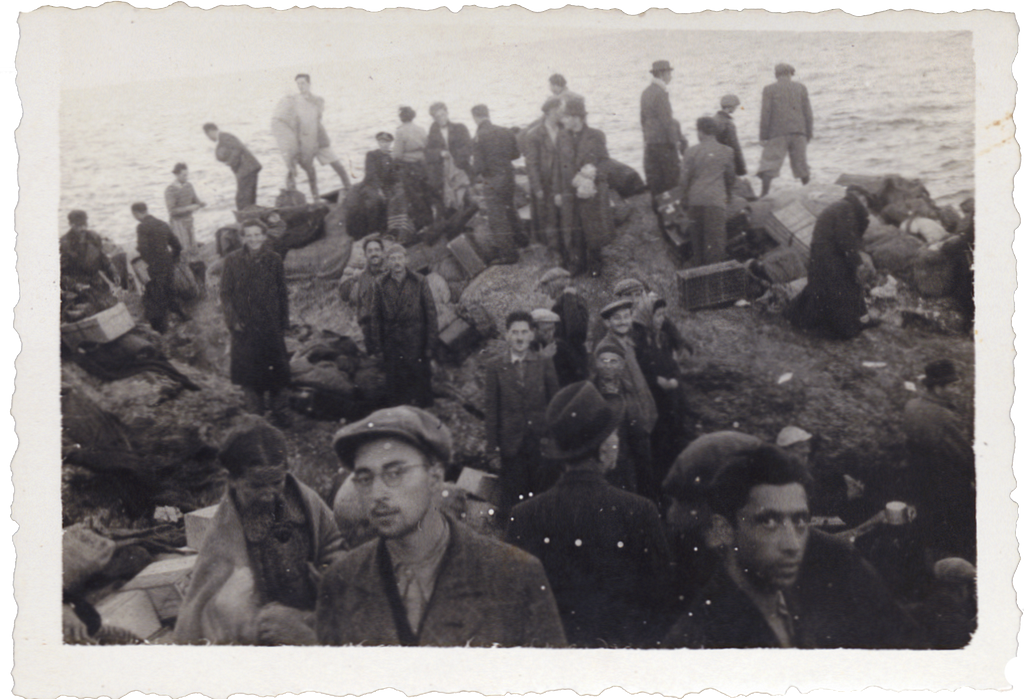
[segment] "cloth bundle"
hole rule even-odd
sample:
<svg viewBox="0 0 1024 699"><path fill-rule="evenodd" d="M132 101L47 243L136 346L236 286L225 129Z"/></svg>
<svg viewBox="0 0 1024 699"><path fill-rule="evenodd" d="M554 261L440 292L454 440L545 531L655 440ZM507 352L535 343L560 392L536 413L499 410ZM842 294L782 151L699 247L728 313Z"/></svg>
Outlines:
<svg viewBox="0 0 1024 699"><path fill-rule="evenodd" d="M574 178L572 184L576 191L577 197L581 199L589 199L594 197L597 193L597 189L594 181L596 176L596 169L591 163L583 166Z"/></svg>

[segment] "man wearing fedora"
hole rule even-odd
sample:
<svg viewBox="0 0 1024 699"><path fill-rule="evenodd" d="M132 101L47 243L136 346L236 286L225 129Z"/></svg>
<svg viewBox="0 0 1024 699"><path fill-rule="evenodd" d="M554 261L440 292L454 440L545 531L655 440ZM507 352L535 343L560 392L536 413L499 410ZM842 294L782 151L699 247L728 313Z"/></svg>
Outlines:
<svg viewBox="0 0 1024 699"><path fill-rule="evenodd" d="M643 92L641 98L641 123L644 140L644 156L643 163L646 181L653 197L671 189L677 185L680 175L679 135L673 125L673 115L667 87L671 81L673 69L668 60L656 60L650 71L653 77L650 84Z"/></svg>
<svg viewBox="0 0 1024 699"><path fill-rule="evenodd" d="M558 390L558 380L552 359L539 355L529 347L534 338L535 324L529 312L513 311L506 319L506 350L487 366L485 380L485 428L488 454L498 461L500 492L499 515L505 518L514 505L540 492L551 484L552 480L545 471L540 455L540 440L545 430L544 416L548 403Z"/></svg>
<svg viewBox="0 0 1024 699"><path fill-rule="evenodd" d="M763 149L757 175L762 181L761 198L769 193L772 179L778 176L783 163L788 154L793 175L806 185L810 180L811 175L806 156L806 149L813 136L813 114L806 86L792 80L795 70L790 64L780 63L775 68L776 82L763 88L760 123L760 142Z"/></svg>
<svg viewBox="0 0 1024 699"><path fill-rule="evenodd" d="M452 435L438 418L418 408L402 406L378 411L337 431L333 443L340 460L354 472L351 477L360 500L378 537L355 549L324 573L316 610L317 640L323 645L493 646L559 647L566 643L550 586L539 560L519 549L477 533L443 514L439 509L445 468L451 456Z"/></svg>
<svg viewBox="0 0 1024 699"><path fill-rule="evenodd" d="M661 632L659 611L666 607L668 551L655 504L646 499L612 486L602 476L615 454L607 457L601 452L614 451L618 425L622 417L622 405L613 408L590 382L578 382L559 391L548 408L549 439L545 441L544 456L562 461L566 471L553 488L514 508L508 529L508 541L536 555L542 562L551 584L569 643L577 647L653 647Z"/></svg>
<svg viewBox="0 0 1024 699"><path fill-rule="evenodd" d="M908 459L908 500L917 505L920 530L925 533L934 561L952 555L976 561L976 508L975 463L972 443L962 417L953 403L953 385L960 380L955 364L948 357L926 364L924 383L927 392L907 402L904 413L904 426Z"/></svg>

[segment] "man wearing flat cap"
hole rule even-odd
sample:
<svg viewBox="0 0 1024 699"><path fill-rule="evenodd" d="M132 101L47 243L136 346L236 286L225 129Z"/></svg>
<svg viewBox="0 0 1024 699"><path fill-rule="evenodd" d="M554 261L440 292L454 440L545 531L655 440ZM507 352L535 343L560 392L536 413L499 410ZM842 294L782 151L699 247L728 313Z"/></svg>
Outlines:
<svg viewBox="0 0 1024 699"><path fill-rule="evenodd" d="M219 505L208 535L203 541L188 590L180 610L175 629L176 643L272 645L303 645L316 643L313 626L318 580L324 568L342 557L344 545L330 509L314 491L288 473L287 446L282 433L259 418L249 417L227 437L218 458L228 472L228 488Z"/></svg>
<svg viewBox="0 0 1024 699"><path fill-rule="evenodd" d="M557 313L541 307L530 312L536 327L534 340L530 348L543 357L550 357L553 363L560 388L585 379L588 371L586 351L578 352L569 347L567 340L559 336L559 328L561 320Z"/></svg>
<svg viewBox="0 0 1024 699"><path fill-rule="evenodd" d="M972 561L976 561L976 501L974 452L968 430L952 399L954 392L952 386L961 379L952 360L944 358L930 362L925 367L924 394L908 402L904 411L909 483L907 499L917 506L920 530L926 533L934 560L949 556L957 556Z"/></svg>
<svg viewBox="0 0 1024 699"><path fill-rule="evenodd" d="M640 116L644 140L644 169L646 181L653 197L671 189L677 185L680 174L679 134L673 124L673 113L666 86L671 82L673 69L667 60L658 60L653 63L651 71L652 77L651 84L642 92Z"/></svg>
<svg viewBox="0 0 1024 699"><path fill-rule="evenodd" d="M715 121L719 128L717 138L718 142L732 149L734 155L735 175L739 177L746 175L747 171L745 161L732 115L740 104L739 98L733 94L729 94L722 97L720 102L721 108L714 117Z"/></svg>
<svg viewBox="0 0 1024 699"><path fill-rule="evenodd" d="M617 430L623 414L621 402L614 409L590 382L579 382L562 389L553 399L546 413L550 431L544 449L546 457L564 462L565 472L553 488L514 508L508 528L508 541L538 556L548 574L570 646L580 647L650 647L664 631L659 625L668 592L667 581L668 551L655 504L646 499L608 484L603 474L614 460Z"/></svg>
<svg viewBox="0 0 1024 699"><path fill-rule="evenodd" d="M585 301L571 283L571 274L566 270L557 266L545 272L539 283L540 289L554 301L551 311L559 316L560 322L556 329L555 337L565 341L574 358L574 365L585 366L587 362L586 342L589 328L589 312ZM585 371L577 380L585 378Z"/></svg>
<svg viewBox="0 0 1024 699"><path fill-rule="evenodd" d="M600 314L605 323L608 332L595 347L593 355L595 359L606 345L613 344L620 349L626 361L626 370L623 377L624 396L627 401L635 404L641 427L649 435L658 418L657 407L636 357L635 344L632 334L633 314L634 302L630 299L624 298L613 301L602 308Z"/></svg>
<svg viewBox="0 0 1024 699"><path fill-rule="evenodd" d="M757 175L762 181L761 198L768 194L772 179L779 175L782 164L788 154L793 175L806 185L810 180L811 173L806 158L806 149L813 136L813 115L806 86L792 80L795 70L790 64L780 63L775 68L776 82L763 88L760 124L760 139L763 150Z"/></svg>
<svg viewBox="0 0 1024 699"><path fill-rule="evenodd" d="M445 467L451 455L452 439L450 431L437 417L415 407L401 406L375 412L361 421L343 427L334 437L334 447L342 462L353 471L352 479L371 524L380 536L355 549L327 571L321 584L316 616L317 641L326 645L491 646L558 647L566 643L550 586L539 561L523 551L481 535L445 516L439 509Z"/></svg>

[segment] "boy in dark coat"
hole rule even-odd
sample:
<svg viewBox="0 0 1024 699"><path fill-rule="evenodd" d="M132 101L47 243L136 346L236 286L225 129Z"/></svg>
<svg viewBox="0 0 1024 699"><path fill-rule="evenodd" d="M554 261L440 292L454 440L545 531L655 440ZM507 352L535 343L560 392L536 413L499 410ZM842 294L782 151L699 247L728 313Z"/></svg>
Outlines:
<svg viewBox="0 0 1024 699"><path fill-rule="evenodd" d="M206 123L203 128L208 138L216 143L215 156L218 161L226 163L235 175L237 183L236 200L236 209L240 211L256 204L257 197L258 177L262 167L260 163L244 144L235 136L229 133L219 131L218 127L212 123Z"/></svg>
<svg viewBox="0 0 1024 699"><path fill-rule="evenodd" d="M609 461L614 461L614 450L605 445L614 438L622 413L613 409L590 382L581 382L562 389L553 399L547 413L552 438L545 445L545 456L565 462L566 472L553 488L514 508L508 529L508 541L540 558L551 584L569 643L578 647L647 647L654 644L659 635L659 611L666 605L668 550L654 503L608 484L602 475Z"/></svg>
<svg viewBox="0 0 1024 699"><path fill-rule="evenodd" d="M487 367L485 383L485 410L488 453L499 462L501 499L499 512L503 518L514 505L540 492L551 483L544 471L540 456L540 441L545 431L544 413L550 400L558 390L558 381L552 360L528 349L534 335L535 325L530 313L515 310L506 318L506 340L509 348Z"/></svg>
<svg viewBox="0 0 1024 699"><path fill-rule="evenodd" d="M420 407L427 407L433 404L433 394L431 386L431 360L438 335L436 308L429 286L423 277L407 268L406 250L400 245L393 243L386 248L386 263L389 271L375 282L371 316L371 330L367 348L368 354L382 354L389 405L411 404Z"/></svg>
<svg viewBox="0 0 1024 699"><path fill-rule="evenodd" d="M225 258L220 288L220 296L226 324L231 334L231 381L242 387L251 411L261 415L266 408L264 397L267 393L275 422L286 424L288 419L282 393L290 381L290 368L283 334L289 326L288 297L282 258L267 245L266 226L254 218L243 223L243 247Z"/></svg>
<svg viewBox="0 0 1024 699"><path fill-rule="evenodd" d="M847 190L845 198L826 208L818 218L813 230L806 286L793 301L785 314L795 326L806 329L818 329L838 339L851 339L873 323L868 320L863 287L858 277L858 270L862 263L859 251L862 237L869 223L868 205L871 200L866 190L852 185Z"/></svg>
<svg viewBox="0 0 1024 699"><path fill-rule="evenodd" d="M143 297L145 315L154 330L162 334L167 330L167 314L174 311L183 320L189 319L180 306L173 291L171 283L174 267L181 255L182 246L168 224L148 214L146 203L138 202L131 206L132 215L139 221L137 228L137 251L146 264L150 279L146 286Z"/></svg>
<svg viewBox="0 0 1024 699"><path fill-rule="evenodd" d="M575 276L588 273L598 277L602 270L601 246L609 240L613 228L605 166L609 158L604 133L587 125L585 104L582 98L567 100L562 117L563 127L557 138L559 166L556 191L556 204L560 207L562 244L567 250L569 271Z"/></svg>

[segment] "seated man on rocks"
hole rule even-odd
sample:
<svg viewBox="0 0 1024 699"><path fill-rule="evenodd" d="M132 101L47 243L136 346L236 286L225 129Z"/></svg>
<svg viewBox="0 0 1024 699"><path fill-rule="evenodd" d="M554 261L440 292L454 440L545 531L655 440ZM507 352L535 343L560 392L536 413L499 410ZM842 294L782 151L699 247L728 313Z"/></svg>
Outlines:
<svg viewBox="0 0 1024 699"><path fill-rule="evenodd" d="M433 415L408 405L377 411L361 421L343 427L334 437L334 447L341 461L353 469L352 480L378 538L361 545L328 570L321 585L316 614L317 640L324 645L490 646L565 646L565 639L552 592L540 562L528 553L477 533L441 513L439 506L445 466L451 456L452 440L450 430Z"/></svg>
<svg viewBox="0 0 1024 699"><path fill-rule="evenodd" d="M810 481L807 471L778 447L766 445L740 452L716 474L710 489L711 524L710 539L721 549L719 568L673 628L663 644L668 647L717 648L795 647L802 648L916 648L921 642L917 625L896 601L875 570L860 557L848 542L811 528L807 492Z"/></svg>
<svg viewBox="0 0 1024 699"><path fill-rule="evenodd" d="M287 446L282 433L261 418L250 417L228 436L218 458L228 471L228 487L198 557L191 582L177 620L174 639L179 643L278 645L314 644L313 618L320 572L343 554L343 543L330 510L316 493L288 473Z"/></svg>

